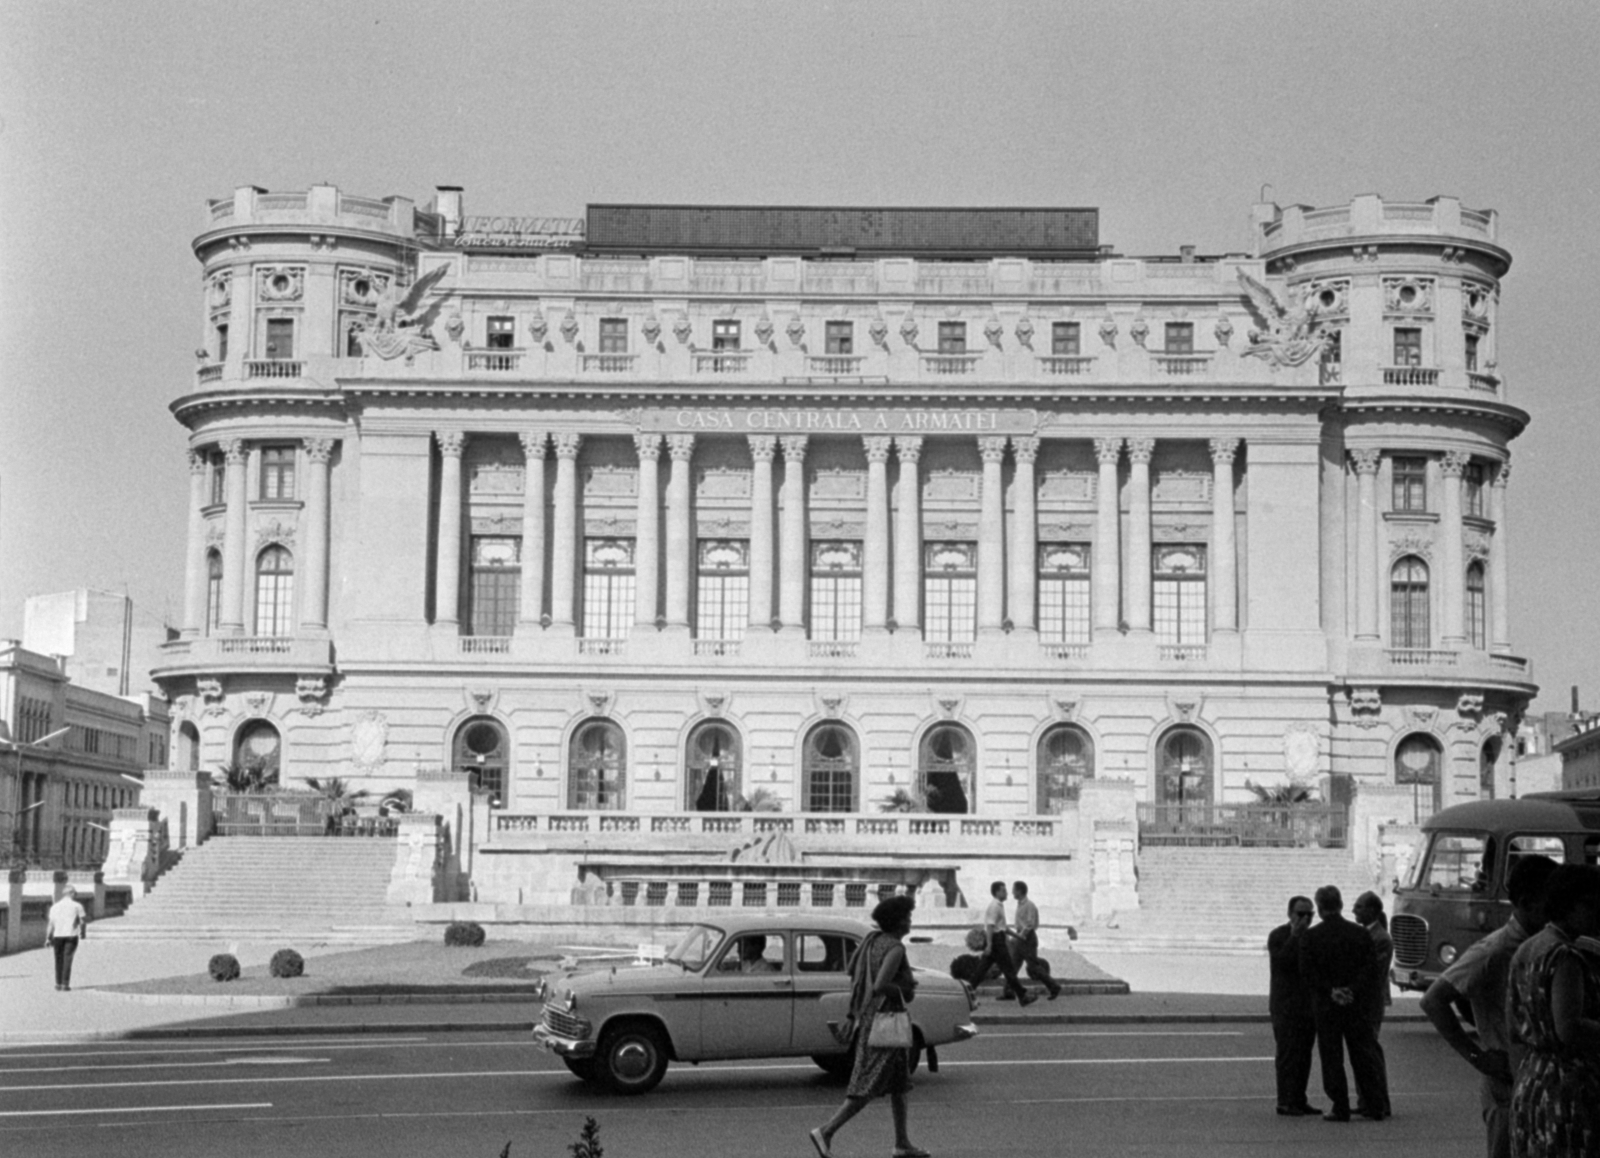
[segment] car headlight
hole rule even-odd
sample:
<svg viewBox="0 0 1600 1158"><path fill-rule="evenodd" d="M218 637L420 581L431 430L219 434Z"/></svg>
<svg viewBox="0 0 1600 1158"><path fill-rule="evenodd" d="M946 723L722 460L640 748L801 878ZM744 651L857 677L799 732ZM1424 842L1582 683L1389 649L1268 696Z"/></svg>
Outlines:
<svg viewBox="0 0 1600 1158"><path fill-rule="evenodd" d="M1449 966L1457 959L1458 951L1453 945L1446 943L1439 946L1438 955L1440 960L1444 965Z"/></svg>
<svg viewBox="0 0 1600 1158"><path fill-rule="evenodd" d="M573 1012L577 1007L577 994L573 991L569 990L566 997L565 1003L565 1010L569 1013Z"/></svg>

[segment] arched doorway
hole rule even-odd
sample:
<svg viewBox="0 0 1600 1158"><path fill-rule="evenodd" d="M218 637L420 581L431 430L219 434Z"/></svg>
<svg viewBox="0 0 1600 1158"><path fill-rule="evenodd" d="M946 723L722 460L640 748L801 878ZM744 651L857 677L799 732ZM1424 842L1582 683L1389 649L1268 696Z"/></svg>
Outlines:
<svg viewBox="0 0 1600 1158"><path fill-rule="evenodd" d="M817 725L807 736L802 755L803 797L805 810L813 812L850 812L858 810L857 787L859 780L859 748L853 731L843 723L829 722Z"/></svg>
<svg viewBox="0 0 1600 1158"><path fill-rule="evenodd" d="M1077 800L1083 781L1094 776L1094 747L1092 739L1080 728L1070 725L1059 725L1047 731L1039 742L1037 769L1036 812L1043 815L1059 814L1066 804Z"/></svg>
<svg viewBox="0 0 1600 1158"><path fill-rule="evenodd" d="M626 806L626 742L621 727L611 720L590 720L576 730L570 743L568 769L568 807L577 810L620 810Z"/></svg>
<svg viewBox="0 0 1600 1158"><path fill-rule="evenodd" d="M713 812L734 810L740 802L740 774L742 766L742 745L737 731L723 721L700 724L690 735L686 756L685 809L692 811Z"/></svg>
<svg viewBox="0 0 1600 1158"><path fill-rule="evenodd" d="M1405 737L1396 748L1394 760L1396 786L1411 786L1413 793L1415 823L1421 823L1439 809L1441 801L1443 750L1438 740L1431 736L1418 733Z"/></svg>
<svg viewBox="0 0 1600 1158"><path fill-rule="evenodd" d="M1496 795L1496 768L1503 749L1503 742L1501 736L1495 735L1486 739L1480 749L1480 776L1479 789L1481 799L1492 800Z"/></svg>
<svg viewBox="0 0 1600 1158"><path fill-rule="evenodd" d="M452 748L452 769L458 773L468 773L473 788L489 794L491 807L500 808L506 800L507 774L509 763L509 739L505 728L498 720L487 716L469 718L458 728Z"/></svg>
<svg viewBox="0 0 1600 1158"><path fill-rule="evenodd" d="M967 813L972 811L973 780L975 765L975 744L968 730L958 724L940 724L929 730L919 747L919 786L931 813Z"/></svg>
<svg viewBox="0 0 1600 1158"><path fill-rule="evenodd" d="M1170 730L1162 737L1157 750L1157 787L1160 803L1178 806L1185 821L1202 813L1214 801L1215 761L1212 742L1204 732L1192 726L1180 726Z"/></svg>
<svg viewBox="0 0 1600 1158"><path fill-rule="evenodd" d="M281 758L281 737L277 728L268 721L257 719L247 723L236 733L232 766L229 777L230 787L237 790L250 785L257 787L276 785L279 781ZM234 785L235 771L244 784Z"/></svg>

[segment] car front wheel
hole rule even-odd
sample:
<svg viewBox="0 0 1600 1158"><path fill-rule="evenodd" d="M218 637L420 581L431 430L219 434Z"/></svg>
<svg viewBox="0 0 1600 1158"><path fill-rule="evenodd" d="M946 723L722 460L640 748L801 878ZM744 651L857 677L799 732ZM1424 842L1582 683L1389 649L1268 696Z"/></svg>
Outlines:
<svg viewBox="0 0 1600 1158"><path fill-rule="evenodd" d="M852 1072L855 1054L851 1051L842 1053L826 1054L813 1054L812 1059L816 1065L832 1078L843 1080L848 1079Z"/></svg>
<svg viewBox="0 0 1600 1158"><path fill-rule="evenodd" d="M582 1058L564 1057L562 1060L571 1073L586 1082L593 1083L598 1079L594 1060L590 1058Z"/></svg>
<svg viewBox="0 0 1600 1158"><path fill-rule="evenodd" d="M598 1055L595 1062L606 1084L615 1094L638 1095L652 1090L662 1079L668 1064L667 1046L659 1030L646 1024L632 1023L608 1030L601 1041Z"/></svg>

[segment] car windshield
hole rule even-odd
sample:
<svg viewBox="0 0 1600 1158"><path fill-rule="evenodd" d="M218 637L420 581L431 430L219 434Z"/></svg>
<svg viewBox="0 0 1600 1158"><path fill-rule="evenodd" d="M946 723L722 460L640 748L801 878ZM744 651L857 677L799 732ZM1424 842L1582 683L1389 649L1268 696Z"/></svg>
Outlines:
<svg viewBox="0 0 1600 1158"><path fill-rule="evenodd" d="M679 942L665 957L666 961L679 964L689 970L699 970L722 940L723 931L717 927L706 925L695 925L689 929Z"/></svg>

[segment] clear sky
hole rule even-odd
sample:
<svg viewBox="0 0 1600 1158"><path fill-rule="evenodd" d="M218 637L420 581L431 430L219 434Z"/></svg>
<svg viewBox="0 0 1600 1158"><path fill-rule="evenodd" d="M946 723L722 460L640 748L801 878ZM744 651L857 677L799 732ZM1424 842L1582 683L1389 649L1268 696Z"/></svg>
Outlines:
<svg viewBox="0 0 1600 1158"><path fill-rule="evenodd" d="M468 213L580 215L588 201L1100 206L1102 239L1131 254L1248 249L1250 207L1264 188L1279 203L1341 204L1359 192L1412 201L1443 193L1502 213L1501 239L1514 255L1499 314L1508 399L1533 413L1532 428L1514 444L1510 505L1513 649L1532 657L1543 708L1562 709L1576 683L1588 708L1600 708L1600 608L1594 572L1600 553L1599 356L1590 346L1600 269L1600 6L1578 2L1166 3L580 2L566 4L368 0L263 3L0 1L0 636L19 636L26 595L85 586L128 591L144 614L180 616L187 493L184 435L166 406L190 386L202 333L199 270L188 245L202 227L201 203L247 183L287 191L326 181L358 195L427 198L438 183L465 186Z"/></svg>

